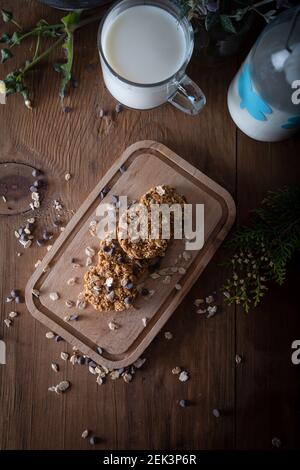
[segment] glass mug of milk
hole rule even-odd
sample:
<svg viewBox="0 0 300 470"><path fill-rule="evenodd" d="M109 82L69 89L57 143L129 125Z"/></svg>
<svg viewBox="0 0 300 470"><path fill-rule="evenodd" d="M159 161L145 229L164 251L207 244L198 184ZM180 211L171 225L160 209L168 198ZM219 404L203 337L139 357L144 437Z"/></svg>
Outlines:
<svg viewBox="0 0 300 470"><path fill-rule="evenodd" d="M185 74L185 70L190 60L194 45L193 29L187 18L183 17L178 7L169 0L122 0L114 5L107 13L101 22L98 33L98 46L105 85L113 97L122 104L130 108L144 110L156 107L168 101L182 111L191 115L199 113L205 104L205 96L199 87Z"/></svg>

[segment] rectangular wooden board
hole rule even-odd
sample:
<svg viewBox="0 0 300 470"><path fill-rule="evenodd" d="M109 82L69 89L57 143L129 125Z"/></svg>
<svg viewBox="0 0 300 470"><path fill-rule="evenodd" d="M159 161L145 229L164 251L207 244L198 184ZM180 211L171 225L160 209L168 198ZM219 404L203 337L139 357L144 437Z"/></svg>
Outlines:
<svg viewBox="0 0 300 470"><path fill-rule="evenodd" d="M235 219L235 204L229 193L205 175L162 144L152 141L141 141L129 146L101 180L79 209L31 277L26 288L26 303L33 316L97 363L112 369L119 368L132 364L144 351L172 314L204 269L226 236ZM141 296L134 302L134 306L123 312L100 312L89 306L83 310L77 310L79 321L67 322L63 318L71 312L65 304L66 300L75 300L82 289L82 278L87 269L85 265L85 247L90 246L97 250L99 241L96 237L92 237L89 231L90 221L97 220L96 209L102 202L111 202L112 195L126 195L129 200L136 200L150 188L162 184L173 185L179 193L184 195L190 204L204 204L204 217L205 241L202 250L187 252L191 255L189 260L185 260L181 255L184 250L184 240L172 240L160 267L184 267L185 274L177 273L171 276L170 284L164 284L161 279L152 279L149 275L144 282L146 287L155 290L155 294L149 299ZM99 194L104 187L109 187L110 191L104 199L100 202ZM111 331L107 325L113 319L119 326L118 330ZM57 292L61 295L58 301L52 301L49 297L50 292ZM74 286L69 286L66 281L75 276L79 280ZM74 268L71 262L72 257L78 259L81 267ZM39 299L32 295L33 288L40 291ZM118 170L123 165L127 168L124 173ZM178 282L181 286L180 291L174 288ZM96 351L99 346L103 351L101 355ZM148 321L145 327L143 318ZM45 270L46 265L51 268Z"/></svg>

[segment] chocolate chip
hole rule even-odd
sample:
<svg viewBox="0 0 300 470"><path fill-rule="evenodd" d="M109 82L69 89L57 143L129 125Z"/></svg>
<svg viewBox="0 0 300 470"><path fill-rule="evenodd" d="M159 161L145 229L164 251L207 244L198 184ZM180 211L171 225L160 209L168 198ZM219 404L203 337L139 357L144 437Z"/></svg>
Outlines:
<svg viewBox="0 0 300 470"><path fill-rule="evenodd" d="M127 305L131 304L132 303L132 299L128 297L127 297L124 299L124 303Z"/></svg>
<svg viewBox="0 0 300 470"><path fill-rule="evenodd" d="M119 201L119 196L117 195L112 195L112 199L113 203L117 204Z"/></svg>
<svg viewBox="0 0 300 470"><path fill-rule="evenodd" d="M12 289L10 295L14 300L18 295L18 291L16 289Z"/></svg>
<svg viewBox="0 0 300 470"><path fill-rule="evenodd" d="M149 295L149 290L146 288L142 288L140 293L141 293L142 296L146 296Z"/></svg>
<svg viewBox="0 0 300 470"><path fill-rule="evenodd" d="M58 342L63 341L63 338L61 336L57 335L55 337L55 341Z"/></svg>
<svg viewBox="0 0 300 470"><path fill-rule="evenodd" d="M79 315L75 314L74 314L70 316L70 321L77 321L79 317Z"/></svg>
<svg viewBox="0 0 300 470"><path fill-rule="evenodd" d="M213 416L216 416L214 417L219 418L221 415L220 411L217 409L213 409L212 412Z"/></svg>
<svg viewBox="0 0 300 470"><path fill-rule="evenodd" d="M179 406L183 408L187 407L188 405L189 407L189 401L184 399L182 399L178 401Z"/></svg>
<svg viewBox="0 0 300 470"><path fill-rule="evenodd" d="M91 436L93 437L90 437L89 441L91 445L95 445L99 444L100 440L99 437L95 436Z"/></svg>
<svg viewBox="0 0 300 470"><path fill-rule="evenodd" d="M106 186L105 186L100 193L100 198L102 199L108 194L109 190L110 189Z"/></svg>
<svg viewBox="0 0 300 470"><path fill-rule="evenodd" d="M62 221L58 219L55 219L53 222L53 226L57 228L61 226L62 225Z"/></svg>
<svg viewBox="0 0 300 470"><path fill-rule="evenodd" d="M125 165L126 164L124 164L120 166L119 170L121 174L125 173L127 169Z"/></svg>
<svg viewBox="0 0 300 470"><path fill-rule="evenodd" d="M37 169L33 169L32 172L32 176L35 178L43 174L43 172L41 170Z"/></svg>
<svg viewBox="0 0 300 470"><path fill-rule="evenodd" d="M52 233L47 231L46 229L43 233L43 239L47 241L51 239L50 238L54 235Z"/></svg>
<svg viewBox="0 0 300 470"><path fill-rule="evenodd" d="M79 81L76 79L72 79L71 82L72 87L74 88L78 88L79 86Z"/></svg>
<svg viewBox="0 0 300 470"><path fill-rule="evenodd" d="M93 72L95 70L96 66L94 63L90 63L85 66L85 70L88 72Z"/></svg>
<svg viewBox="0 0 300 470"><path fill-rule="evenodd" d="M69 114L67 113L71 113L73 110L73 108L68 106L64 106L63 108L63 112Z"/></svg>
<svg viewBox="0 0 300 470"><path fill-rule="evenodd" d="M118 263L122 264L125 263L125 259L124 256L120 255L117 259Z"/></svg>
<svg viewBox="0 0 300 470"><path fill-rule="evenodd" d="M89 366L93 368L96 368L97 366L97 365L94 361L90 360L88 363Z"/></svg>
<svg viewBox="0 0 300 470"><path fill-rule="evenodd" d="M85 363L85 358L83 356L79 356L77 359L77 363L80 365L84 365Z"/></svg>
<svg viewBox="0 0 300 470"><path fill-rule="evenodd" d="M34 180L33 186L38 189L42 187L43 185L43 184L42 180L36 180L35 182Z"/></svg>

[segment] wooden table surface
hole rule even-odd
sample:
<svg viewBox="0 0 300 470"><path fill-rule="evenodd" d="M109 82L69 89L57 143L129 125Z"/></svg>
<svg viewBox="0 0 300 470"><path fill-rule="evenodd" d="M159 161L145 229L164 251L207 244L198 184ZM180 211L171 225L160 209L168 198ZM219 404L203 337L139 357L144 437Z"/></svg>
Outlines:
<svg viewBox="0 0 300 470"><path fill-rule="evenodd" d="M219 290L226 278L226 271L218 265L227 252L220 250L167 324L164 331L172 331L173 339L168 341L160 333L145 353L147 361L131 383L108 380L104 386L97 386L95 378L86 368L62 362L59 357L61 350L72 350L68 345L47 340L44 328L31 317L24 304L16 306L21 315L9 330L2 322L14 305L5 303L5 298L13 287L23 290L36 262L46 251L45 247L21 250L13 231L27 218L23 215L0 216L1 313L0 334L7 344L7 364L0 366L0 449L86 449L91 447L80 436L86 427L103 439L97 449L270 449L273 436L280 438L285 449L300 447L299 423L300 413L300 370L291 363L291 342L300 337L299 294L299 273L292 267L285 287L271 287L261 306L247 315L240 309L224 305L222 298L218 298L219 312L214 318L204 319L195 313L193 300ZM151 139L162 142L223 186L234 196L237 207L237 227L248 220L248 210L257 206L267 191L300 180L299 137L282 143L268 144L255 142L237 130L228 113L226 102L227 88L242 58L235 58L215 67L204 66L194 58L189 68L190 76L200 84L207 97L207 105L199 116L190 118L169 105L145 112L125 110L118 115L115 124L106 136L99 114L100 109L113 110L116 104L104 88L96 46L96 24L77 33L74 76L79 80L79 87L72 91L65 104L73 108L71 113L63 114L58 97L59 77L46 65L31 75L30 85L34 92L35 107L31 112L25 108L19 96L9 97L7 105L0 106L0 159L27 163L45 170L49 184L44 207L39 214L40 227L52 228L53 211L47 201L58 197L68 210L76 210L97 182L126 147L138 140ZM42 17L51 20L58 19L61 14L32 0L7 0L0 5L12 11L26 28ZM46 389L60 378L66 378L72 382L72 390L62 396L49 393ZM191 377L187 383L180 383L170 370L178 365L188 369ZM13 62L1 67L1 78L25 57L20 50ZM183 409L176 404L179 399L190 399L191 406ZM49 365L59 361L62 370L56 376ZM243 355L244 361L238 367L235 362L235 354ZM221 418L215 418L211 412L215 407L221 411ZM69 171L73 176L70 182L65 181L64 176Z"/></svg>

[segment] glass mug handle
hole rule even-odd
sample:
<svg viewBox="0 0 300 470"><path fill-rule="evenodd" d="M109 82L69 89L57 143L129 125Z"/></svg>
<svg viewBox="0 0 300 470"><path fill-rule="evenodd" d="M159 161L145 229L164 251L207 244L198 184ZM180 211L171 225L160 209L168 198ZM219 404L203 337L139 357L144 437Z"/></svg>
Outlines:
<svg viewBox="0 0 300 470"><path fill-rule="evenodd" d="M177 86L177 90L168 100L171 104L180 110L190 115L195 115L199 113L206 104L206 99L204 94L197 84L192 81L187 75L184 75L182 79L178 81L175 81L175 86Z"/></svg>

